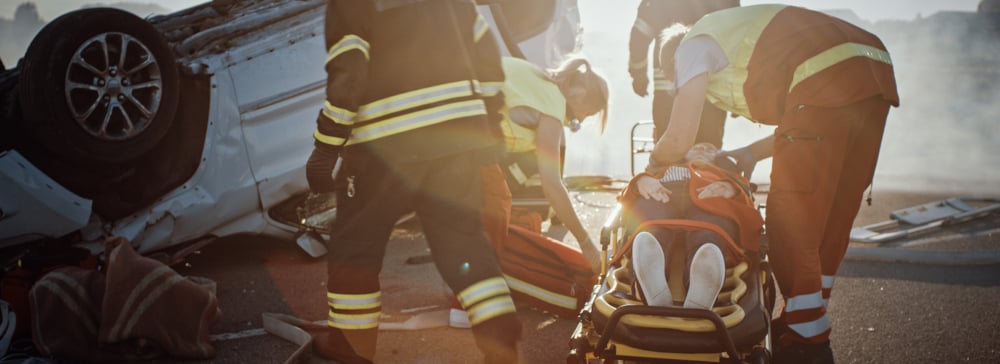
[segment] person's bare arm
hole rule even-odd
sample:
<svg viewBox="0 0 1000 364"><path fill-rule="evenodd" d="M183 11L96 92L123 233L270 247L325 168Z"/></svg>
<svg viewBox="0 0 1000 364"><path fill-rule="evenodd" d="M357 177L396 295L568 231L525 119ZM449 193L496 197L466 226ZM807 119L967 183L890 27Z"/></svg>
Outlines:
<svg viewBox="0 0 1000 364"><path fill-rule="evenodd" d="M559 147L563 133L562 124L557 120L543 114L537 128L536 151L540 176L543 190L548 201L557 215L577 240L584 256L596 271L600 269L600 252L596 245L592 242L586 230L576 214L569 197L568 192L563 183L561 175Z"/></svg>
<svg viewBox="0 0 1000 364"><path fill-rule="evenodd" d="M738 167L745 178L749 180L755 168L756 163L761 160L771 157L773 153L774 136L770 135L755 142L747 146L730 151L722 152L720 155L734 159Z"/></svg>
<svg viewBox="0 0 1000 364"><path fill-rule="evenodd" d="M669 125L664 133L656 143L650 160L660 163L671 164L683 160L689 149L693 146L697 134L706 96L708 81L708 73L703 73L693 78L679 88L675 97Z"/></svg>

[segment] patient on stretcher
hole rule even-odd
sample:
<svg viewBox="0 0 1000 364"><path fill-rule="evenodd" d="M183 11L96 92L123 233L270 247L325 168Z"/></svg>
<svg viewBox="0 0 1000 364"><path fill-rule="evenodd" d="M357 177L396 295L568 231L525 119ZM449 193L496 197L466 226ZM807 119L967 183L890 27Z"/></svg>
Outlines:
<svg viewBox="0 0 1000 364"><path fill-rule="evenodd" d="M735 254L741 256L741 247L732 245L739 242L744 229L762 225L759 216L753 208L744 180L735 173L728 173L713 163L719 152L712 144L701 143L692 147L686 156L686 163L669 166L665 171L654 176L646 175L635 177L633 184L657 180L667 191L658 198L635 196L626 216L626 231L633 232L638 231L631 245L631 270L636 286L633 292L646 304L656 306L674 306L675 300L668 284L668 276L671 271L669 253L681 252L686 255L683 282L687 290L682 302L684 308L712 309L725 280L726 262L732 259ZM653 223L645 225L641 223L665 219L674 220L690 220L717 227L716 229L701 229L681 230ZM727 234L729 239L722 237L720 233Z"/></svg>

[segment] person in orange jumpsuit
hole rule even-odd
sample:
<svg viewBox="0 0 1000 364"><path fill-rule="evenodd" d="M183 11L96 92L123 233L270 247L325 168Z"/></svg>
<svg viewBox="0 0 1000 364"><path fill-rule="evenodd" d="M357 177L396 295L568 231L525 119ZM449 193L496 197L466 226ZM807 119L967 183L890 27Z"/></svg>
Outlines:
<svg viewBox="0 0 1000 364"><path fill-rule="evenodd" d="M765 223L775 277L785 298L781 321L788 327L775 343L775 363L833 363L829 338L831 326L826 309L836 274L846 252L851 227L860 207L863 192L872 180L889 108L899 104L892 63L886 48L877 36L835 17L799 7L780 5L757 5L719 11L701 18L684 36L663 47L660 61L678 87L669 126L650 154L651 169L681 160L695 139L704 99L720 108L757 122L777 126L772 136L726 154L736 158L745 176L749 176L757 160L774 157ZM654 180L637 184L640 194L646 198L669 198L670 191Z"/></svg>

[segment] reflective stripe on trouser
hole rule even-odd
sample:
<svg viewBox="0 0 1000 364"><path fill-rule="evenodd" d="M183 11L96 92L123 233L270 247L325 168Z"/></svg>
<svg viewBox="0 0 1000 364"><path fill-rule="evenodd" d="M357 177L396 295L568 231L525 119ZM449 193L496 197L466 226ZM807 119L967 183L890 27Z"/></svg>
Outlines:
<svg viewBox="0 0 1000 364"><path fill-rule="evenodd" d="M380 291L379 278L387 242L398 217L411 210L415 212L422 223L423 231L437 268L445 282L457 293L479 282L492 279L502 280L495 253L488 243L482 228L481 215L482 193L481 182L482 152L474 150L432 160L389 165L386 159L368 153L364 148L344 155L345 159L338 176L341 181L353 176L354 193L350 198L346 193L346 183L338 183L337 195L338 209L328 246L328 291L348 295L361 295ZM405 286L409 277L401 277L400 285ZM516 323L516 315L507 315Z"/></svg>
<svg viewBox="0 0 1000 364"><path fill-rule="evenodd" d="M490 319L506 314L515 313L516 311L510 292L505 280L501 277L492 277L476 283L464 289L458 293L457 298L468 313L470 323L474 326Z"/></svg>
<svg viewBox="0 0 1000 364"><path fill-rule="evenodd" d="M870 98L854 104L836 108L800 107L788 112L776 130L770 191L768 197L766 229L771 245L769 253L776 278L782 292L792 305L785 307L784 318L796 335L785 340L816 342L826 341L830 333L824 300L829 298L835 276L848 246L850 229L859 209L864 189L871 183L889 105L879 98Z"/></svg>
<svg viewBox="0 0 1000 364"><path fill-rule="evenodd" d="M575 310L577 306L577 298L573 296L564 295L545 289L541 287L505 274L505 278L511 290L519 292L557 307L564 308L568 310Z"/></svg>
<svg viewBox="0 0 1000 364"><path fill-rule="evenodd" d="M328 292L327 297L329 309L328 326L341 329L366 329L377 328L379 323L378 319L381 312L381 293L377 292L364 294L341 294L333 292Z"/></svg>

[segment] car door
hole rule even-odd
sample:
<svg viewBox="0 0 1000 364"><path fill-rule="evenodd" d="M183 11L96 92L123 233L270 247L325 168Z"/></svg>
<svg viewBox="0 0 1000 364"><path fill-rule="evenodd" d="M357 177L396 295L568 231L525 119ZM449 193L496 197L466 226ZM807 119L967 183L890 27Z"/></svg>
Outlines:
<svg viewBox="0 0 1000 364"><path fill-rule="evenodd" d="M312 136L317 115L323 104L326 76L323 66L325 59L323 35L323 7L321 6L301 14L275 21L255 35L244 37L247 43L232 52L238 62L229 68L238 100L243 133L252 171L258 187L262 208L266 210L294 195L304 192L307 188L303 169L313 144Z"/></svg>

